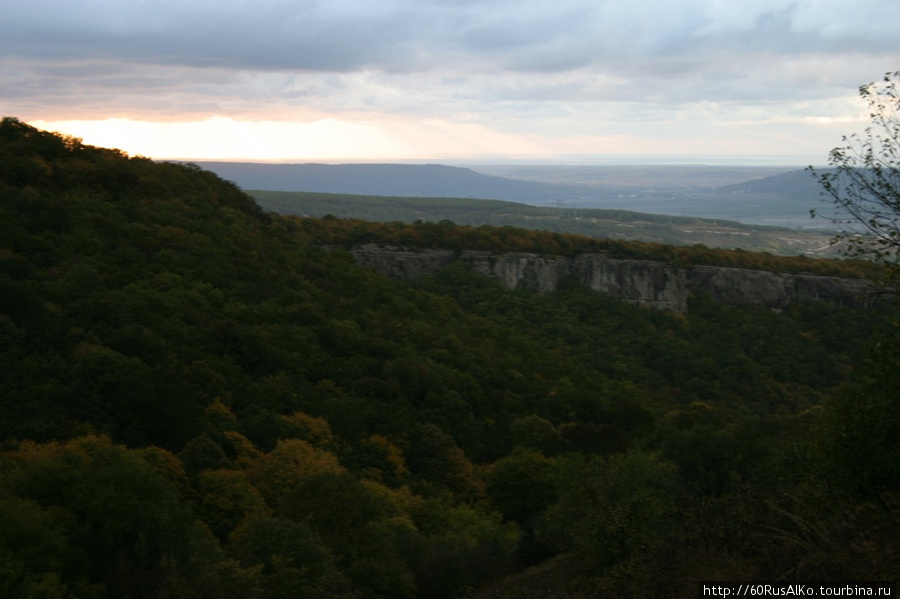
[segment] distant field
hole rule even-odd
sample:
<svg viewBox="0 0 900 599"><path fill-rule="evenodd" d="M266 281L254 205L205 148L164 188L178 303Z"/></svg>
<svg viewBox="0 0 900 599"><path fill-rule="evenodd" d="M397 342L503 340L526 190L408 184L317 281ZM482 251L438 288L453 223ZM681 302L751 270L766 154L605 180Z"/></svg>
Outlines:
<svg viewBox="0 0 900 599"><path fill-rule="evenodd" d="M457 224L476 226L483 225L508 226L609 238L683 245L703 244L708 247L740 249L786 255L808 254L833 257L834 252L830 247L831 233L751 225L728 221L679 216L641 213L628 210L537 206L506 201L451 198L418 198L299 192L252 191L248 191L264 209L286 215L321 217L329 214L341 218L352 218L380 222L396 221L403 222L450 220Z"/></svg>
<svg viewBox="0 0 900 599"><path fill-rule="evenodd" d="M618 208L658 214L687 215L736 221L743 223L807 229L831 229L828 220L811 220L810 210L822 208L819 185L811 175L801 167L723 166L705 166L551 165L479 165L470 168L483 174L536 183L588 187L592 188L592 193L565 199L564 205L591 208Z"/></svg>

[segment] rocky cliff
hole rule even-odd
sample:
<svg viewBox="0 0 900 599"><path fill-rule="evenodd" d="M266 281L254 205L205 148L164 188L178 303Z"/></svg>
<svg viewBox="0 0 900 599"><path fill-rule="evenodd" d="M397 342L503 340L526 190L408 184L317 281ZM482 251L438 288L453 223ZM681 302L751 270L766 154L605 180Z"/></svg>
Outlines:
<svg viewBox="0 0 900 599"><path fill-rule="evenodd" d="M612 259L600 253L587 253L571 257L557 257L515 252L497 254L481 251L425 250L417 251L371 244L359 247L351 251L357 264L372 268L385 276L404 279L432 273L455 260L463 261L473 270L512 288L525 288L544 293L555 291L563 280L573 278L593 290L619 297L630 303L678 313L686 311L688 295L692 290L706 293L718 302L731 305L758 304L781 310L794 301L815 300L849 306L865 306L876 302L875 288L870 281L800 274L790 274L708 266L680 268L654 261Z"/></svg>

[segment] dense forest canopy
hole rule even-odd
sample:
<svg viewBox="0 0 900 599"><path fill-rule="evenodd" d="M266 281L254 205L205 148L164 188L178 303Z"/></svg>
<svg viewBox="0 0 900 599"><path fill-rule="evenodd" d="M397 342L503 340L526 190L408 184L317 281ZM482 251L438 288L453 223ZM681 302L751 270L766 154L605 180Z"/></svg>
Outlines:
<svg viewBox="0 0 900 599"><path fill-rule="evenodd" d="M699 295L682 316L636 308L573 284L549 296L505 289L455 264L413 282L390 281L354 264L348 253L321 247L369 240L555 252L580 251L583 243L657 259L692 260L689 250L604 242L507 228L459 228L449 222L411 225L284 217L265 213L237 187L189 164L163 163L95 147L5 118L0 130L0 596L22 598L502 598L692 596L698 580L887 580L896 578L900 469L894 316L890 308L859 310L806 302L782 312L720 306ZM714 259L770 268L772 257L724 252Z"/></svg>

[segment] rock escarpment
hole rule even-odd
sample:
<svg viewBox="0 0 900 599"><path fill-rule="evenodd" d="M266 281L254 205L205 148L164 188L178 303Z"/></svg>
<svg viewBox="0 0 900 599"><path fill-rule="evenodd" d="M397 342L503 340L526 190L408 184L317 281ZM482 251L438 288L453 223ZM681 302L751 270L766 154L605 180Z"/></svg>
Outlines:
<svg viewBox="0 0 900 599"><path fill-rule="evenodd" d="M419 251L369 244L350 250L357 264L371 268L388 277L404 279L433 273L453 261L458 260L468 265L471 269L511 288L526 288L542 293L554 292L564 280L573 278L593 290L618 297L632 304L680 313L686 311L690 291L703 292L719 303L732 305L757 304L781 310L793 302L815 300L846 306L866 306L876 302L875 288L870 281L803 274L791 274L710 266L676 267L655 261L614 259L598 253L585 253L573 257L547 256L532 253L512 252L497 254L484 251L423 250Z"/></svg>

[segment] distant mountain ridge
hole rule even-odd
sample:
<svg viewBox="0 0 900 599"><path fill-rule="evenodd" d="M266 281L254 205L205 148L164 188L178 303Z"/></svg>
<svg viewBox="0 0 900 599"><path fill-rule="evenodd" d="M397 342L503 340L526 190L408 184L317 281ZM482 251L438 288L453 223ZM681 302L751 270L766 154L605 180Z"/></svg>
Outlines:
<svg viewBox="0 0 900 599"><path fill-rule="evenodd" d="M644 189L646 183L638 179L631 185L600 183L589 184L555 183L484 174L470 168L435 164L399 164L383 163L337 164L309 163L271 164L236 162L196 162L200 166L238 184L245 189L268 191L299 191L404 197L457 197L530 201L576 197L606 198L612 195ZM788 194L798 198L817 199L821 190L817 182L807 171L799 169L723 186L697 186L691 190L695 193L701 189L710 193Z"/></svg>
<svg viewBox="0 0 900 599"><path fill-rule="evenodd" d="M592 187L524 181L482 174L468 168L435 164L423 165L393 164L344 164L334 165L314 163L294 164L270 164L223 162L197 162L199 166L237 184L244 189L268 191L293 191L410 197L453 197L510 200L529 203L550 202L575 196L597 195L597 190Z"/></svg>
<svg viewBox="0 0 900 599"><path fill-rule="evenodd" d="M827 229L827 218L811 222L809 210L821 208L820 186L809 173L800 169L722 186L708 185L708 179L697 179L697 185L671 184L654 177L652 172L635 172L633 179L623 178L620 173L614 182L598 178L594 183L526 180L480 173L471 168L435 164L421 165L399 164L270 164L227 162L199 162L199 166L235 183L245 190L342 194L414 198L461 198L511 201L530 205L627 210L644 213L719 219L759 225Z"/></svg>
<svg viewBox="0 0 900 599"><path fill-rule="evenodd" d="M746 182L715 188L719 191L743 193L775 195L784 195L788 194L797 199L818 200L821 196L822 189L817 180L806 170L796 170L759 179L750 180ZM828 172L828 169L821 169L821 172Z"/></svg>

